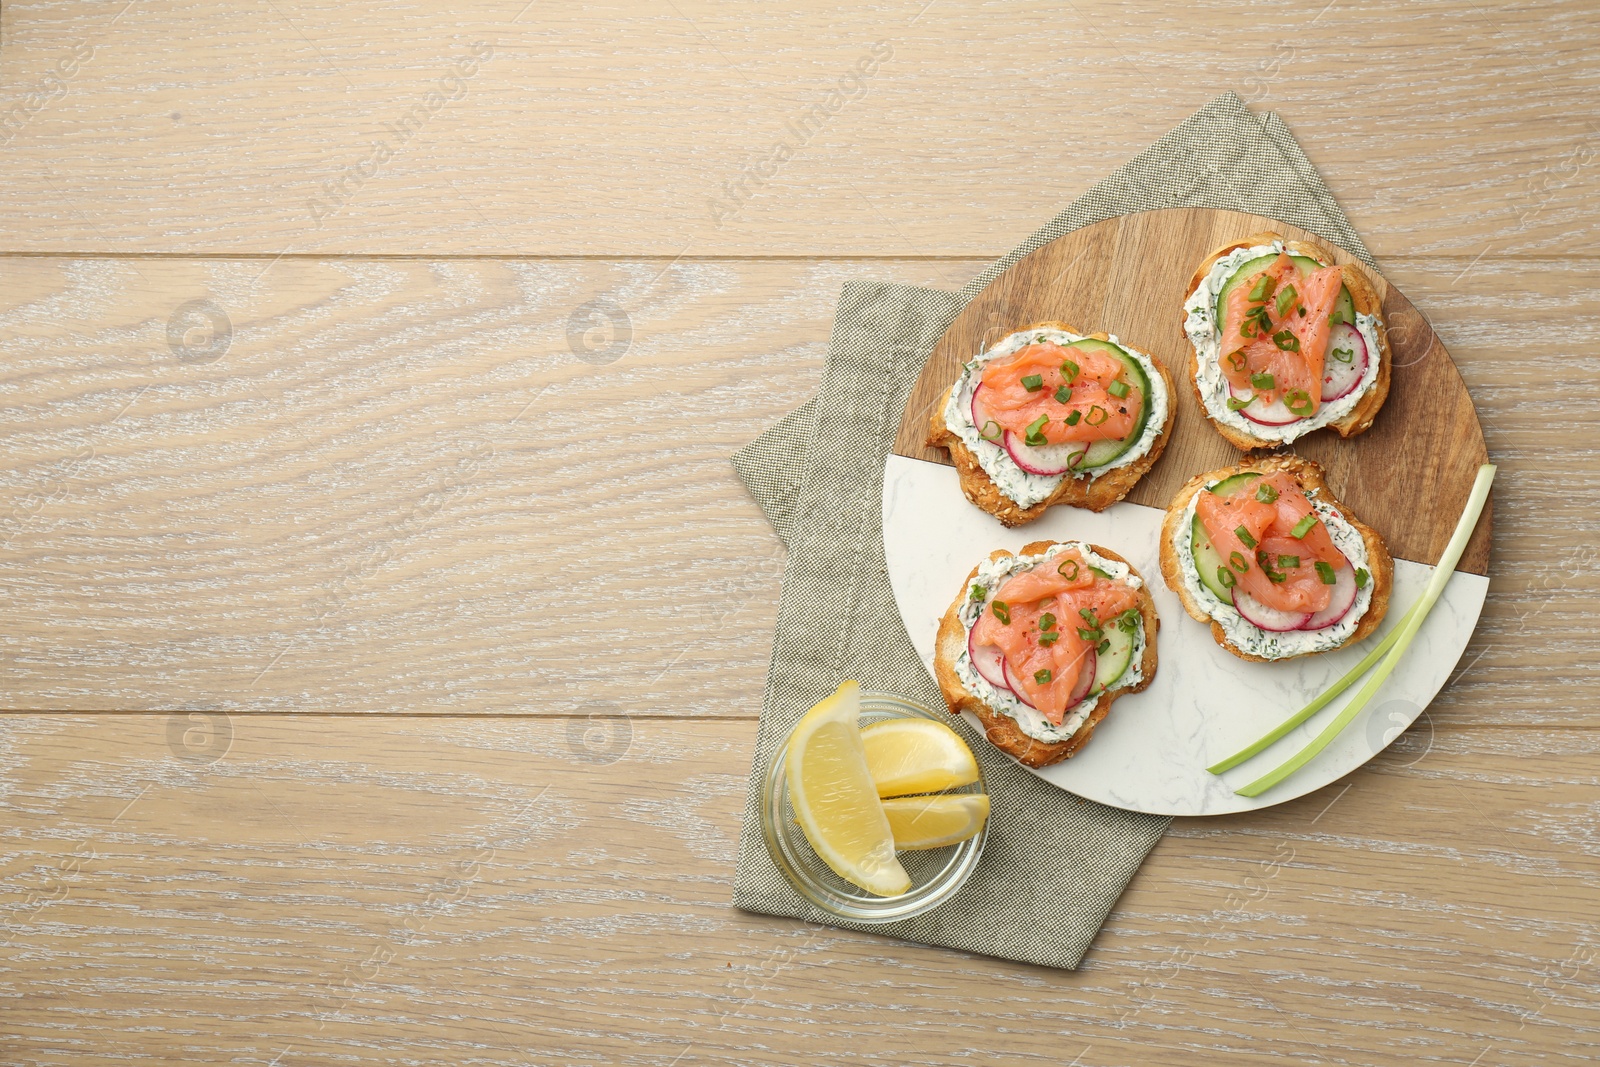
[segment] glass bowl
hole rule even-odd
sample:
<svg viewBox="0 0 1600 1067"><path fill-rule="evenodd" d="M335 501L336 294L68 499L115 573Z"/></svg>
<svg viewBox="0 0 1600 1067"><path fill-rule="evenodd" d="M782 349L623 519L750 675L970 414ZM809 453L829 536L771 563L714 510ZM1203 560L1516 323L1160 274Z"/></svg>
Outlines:
<svg viewBox="0 0 1600 1067"><path fill-rule="evenodd" d="M956 894L977 866L988 833L989 822L973 837L955 845L926 850L902 850L896 855L913 883L907 893L883 898L854 886L834 873L811 847L793 813L786 786L787 737L776 750L766 769L761 810L763 835L774 863L800 894L818 908L837 917L864 924L895 922L925 913ZM862 691L859 722L862 727L890 719L920 717L947 724L949 716L936 713L919 704L891 694ZM979 780L947 793L983 793L987 791L980 766Z"/></svg>

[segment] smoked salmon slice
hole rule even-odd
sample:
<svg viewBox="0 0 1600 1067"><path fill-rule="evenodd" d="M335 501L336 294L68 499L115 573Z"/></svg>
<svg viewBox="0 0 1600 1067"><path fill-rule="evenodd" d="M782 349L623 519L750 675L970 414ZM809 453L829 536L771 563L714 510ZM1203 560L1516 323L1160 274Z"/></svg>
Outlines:
<svg viewBox="0 0 1600 1067"><path fill-rule="evenodd" d="M1137 591L1092 570L1077 549L1069 549L1036 568L1016 574L1001 584L972 630L975 644L999 647L1019 696L1042 713L1052 725L1061 726L1067 710L1084 697L1095 670L1096 632L1139 603Z"/></svg>
<svg viewBox="0 0 1600 1067"><path fill-rule="evenodd" d="M984 411L1004 430L1031 437L1029 444L1056 444L1124 439L1132 431L1144 401L1139 386L1128 381L1122 361L1100 350L1039 342L986 364L981 376Z"/></svg>
<svg viewBox="0 0 1600 1067"><path fill-rule="evenodd" d="M1282 398L1293 414L1310 418L1321 406L1322 379L1332 325L1330 320L1341 291L1343 274L1340 266L1328 266L1304 274L1287 254L1281 254L1262 271L1234 286L1225 300L1221 349L1222 370L1235 394L1252 394L1266 406Z"/></svg>
<svg viewBox="0 0 1600 1067"><path fill-rule="evenodd" d="M1196 497L1196 513L1208 537L1242 589L1263 604L1278 611L1314 613L1327 607L1333 595L1333 574L1350 563L1337 547L1298 483L1287 473L1279 471L1253 481L1226 497L1205 490Z"/></svg>

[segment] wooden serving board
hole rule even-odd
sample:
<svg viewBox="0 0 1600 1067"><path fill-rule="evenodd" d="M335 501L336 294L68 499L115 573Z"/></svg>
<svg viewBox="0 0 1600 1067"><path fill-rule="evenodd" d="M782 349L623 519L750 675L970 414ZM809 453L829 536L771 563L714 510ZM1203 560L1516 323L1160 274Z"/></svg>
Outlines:
<svg viewBox="0 0 1600 1067"><path fill-rule="evenodd" d="M1290 224L1252 214L1186 207L1126 215L1082 228L1037 250L1006 271L964 308L936 345L910 395L893 451L900 456L949 465L947 452L926 446L930 413L956 377L963 362L1012 331L1040 321L1061 320L1085 333L1105 331L1159 359L1173 375L1177 412L1166 452L1126 499L1163 509L1183 483L1195 474L1237 462L1242 453L1222 438L1203 416L1188 370L1191 348L1182 328L1182 307L1194 269L1217 247L1265 229L1293 238L1320 239ZM1335 495L1383 535L1394 557L1430 565L1436 563L1459 518L1478 467L1488 461L1485 443L1471 398L1448 352L1415 306L1380 276L1366 269L1380 297L1393 356L1390 396L1369 431L1346 440L1325 429L1300 439L1287 449L1323 464ZM1489 557L1491 516L1488 506L1457 569L1486 575ZM1335 247L1337 261L1361 266L1355 257Z"/></svg>

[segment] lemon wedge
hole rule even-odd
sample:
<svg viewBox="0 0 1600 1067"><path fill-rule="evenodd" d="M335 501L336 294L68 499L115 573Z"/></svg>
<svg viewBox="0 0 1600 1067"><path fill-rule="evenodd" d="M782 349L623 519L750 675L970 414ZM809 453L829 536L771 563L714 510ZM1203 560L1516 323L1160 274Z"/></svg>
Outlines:
<svg viewBox="0 0 1600 1067"><path fill-rule="evenodd" d="M958 843L977 834L986 820L989 810L989 797L984 794L948 794L944 795L890 798L882 801L882 807L891 827L895 848L909 850L937 848Z"/></svg>
<svg viewBox="0 0 1600 1067"><path fill-rule="evenodd" d="M979 770L974 755L961 737L946 724L926 719L889 719L870 725L861 731L868 769L879 797L893 797L916 793L932 793L962 786L979 780Z"/></svg>
<svg viewBox="0 0 1600 1067"><path fill-rule="evenodd" d="M896 896L908 891L912 883L895 856L895 841L868 768L859 725L860 691L857 682L846 681L831 695L816 704L801 718L787 744L787 787L794 814L812 848L835 873L852 884L880 896Z"/></svg>

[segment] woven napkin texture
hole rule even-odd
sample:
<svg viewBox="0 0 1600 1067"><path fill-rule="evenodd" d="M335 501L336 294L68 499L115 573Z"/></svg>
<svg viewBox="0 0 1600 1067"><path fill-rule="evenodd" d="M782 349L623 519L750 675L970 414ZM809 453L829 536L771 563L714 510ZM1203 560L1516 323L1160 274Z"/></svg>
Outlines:
<svg viewBox="0 0 1600 1067"><path fill-rule="evenodd" d="M1231 209L1278 218L1320 235L1372 263L1369 253L1286 127L1276 115L1257 116L1232 92L1214 100L1086 193L1010 253L994 262L958 293L864 281L845 283L837 307L823 383L818 395L733 456L736 471L790 550L744 815L734 894L736 908L885 934L912 941L1060 968L1076 968L1118 898L1171 820L1085 801L1038 778L996 751L962 720L952 717L982 762L993 804L990 834L980 866L957 896L925 915L886 925L859 926L818 911L800 896L773 864L765 845L758 812L767 762L803 713L847 678L939 708L943 699L904 631L887 575L881 530L882 473L912 386L932 348L961 308L1006 269L1035 249L1081 226L1131 212L1189 206Z"/></svg>

